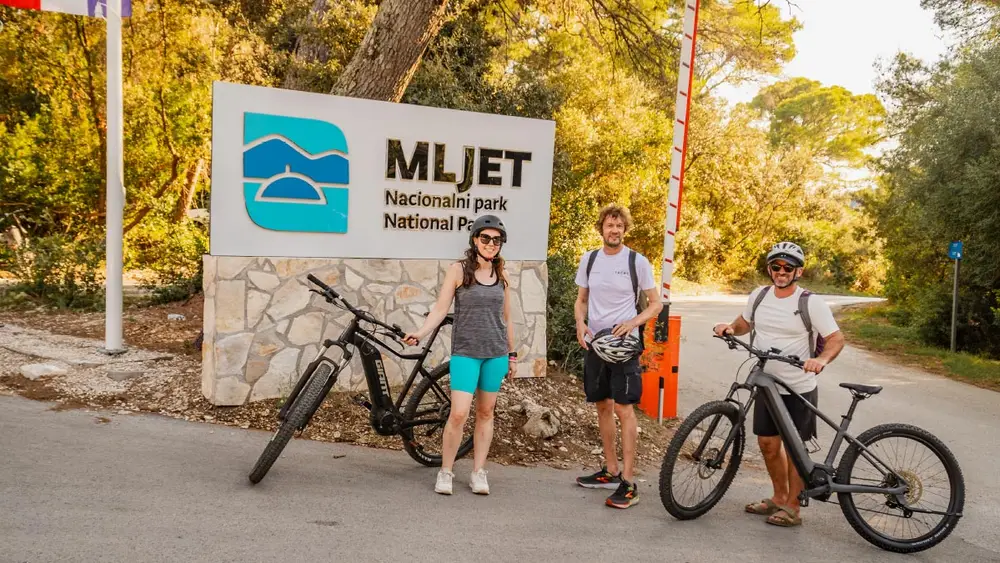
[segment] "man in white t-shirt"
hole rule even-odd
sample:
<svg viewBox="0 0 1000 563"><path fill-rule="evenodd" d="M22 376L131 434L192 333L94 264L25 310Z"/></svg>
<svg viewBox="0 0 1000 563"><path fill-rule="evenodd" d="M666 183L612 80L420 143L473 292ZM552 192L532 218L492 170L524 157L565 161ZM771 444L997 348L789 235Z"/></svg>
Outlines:
<svg viewBox="0 0 1000 563"><path fill-rule="evenodd" d="M827 303L817 295L808 295L807 307L813 331L812 342L822 336L824 343L822 352L814 357L810 337L799 309L800 297L804 290L796 284L802 274L805 258L801 248L792 242L780 242L772 247L767 257L767 271L774 285L758 288L752 292L743 313L730 324L720 323L713 328L717 335L727 334L742 335L754 330L754 347L765 350L775 347L783 354L807 358L802 369L780 362L769 362L765 370L781 380L791 389L814 405L818 402L817 378L819 373L838 356L844 345L844 338ZM801 525L798 496L804 485L787 452L782 453L782 441L775 422L762 399L755 401L753 427L775 491L771 498L748 504L745 509L750 513L768 515L768 523L783 526ZM796 398L779 386L779 391L802 440L807 441L816 436L816 415Z"/></svg>
<svg viewBox="0 0 1000 563"><path fill-rule="evenodd" d="M631 335L640 339L640 327L657 316L662 307L655 285L652 268L648 259L625 246L622 239L633 223L627 208L617 205L608 205L602 209L595 226L601 234L604 244L602 248L583 254L576 277L579 288L575 309L577 335L580 346L587 350L583 376L586 401L596 405L606 465L598 472L576 479L579 485L589 488L616 489L605 504L618 508L627 508L638 501L638 491L632 478L637 438L637 421L633 405L640 401L642 390L642 374L638 355L620 363L605 362L589 345L595 334L609 328L615 336ZM622 471L619 472L617 456L615 414L620 421L622 430ZM649 303L641 312L637 311L638 291L646 294Z"/></svg>

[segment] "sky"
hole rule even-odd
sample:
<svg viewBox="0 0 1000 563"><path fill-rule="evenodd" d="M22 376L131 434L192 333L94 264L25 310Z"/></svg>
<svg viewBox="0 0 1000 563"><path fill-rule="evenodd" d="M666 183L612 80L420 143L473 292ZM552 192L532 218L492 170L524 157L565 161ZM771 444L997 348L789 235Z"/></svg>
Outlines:
<svg viewBox="0 0 1000 563"><path fill-rule="evenodd" d="M877 59L888 60L901 50L929 62L939 59L951 43L933 20L933 13L922 9L919 0L790 0L772 0L772 5L779 7L785 17L796 17L803 26L794 36L796 57L782 69L784 77L804 77L819 81L824 85L840 85L855 93L874 93L878 74L874 65ZM738 88L727 85L717 88L717 93L733 103L750 101L762 85L749 84Z"/></svg>

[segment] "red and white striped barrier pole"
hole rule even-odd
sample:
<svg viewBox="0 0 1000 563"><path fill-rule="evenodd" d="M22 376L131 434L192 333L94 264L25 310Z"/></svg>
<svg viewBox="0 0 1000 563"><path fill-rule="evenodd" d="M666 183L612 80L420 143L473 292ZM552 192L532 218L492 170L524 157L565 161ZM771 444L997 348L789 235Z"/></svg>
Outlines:
<svg viewBox="0 0 1000 563"><path fill-rule="evenodd" d="M683 34L681 45L680 67L678 72L673 144L671 159L668 199L665 222L664 245L661 279L661 300L663 307L656 322L654 336L656 342L666 342L668 335L670 295L674 267L675 237L679 224L681 200L684 177L684 166L686 154L694 70L696 39L700 0L686 0L683 21Z"/></svg>

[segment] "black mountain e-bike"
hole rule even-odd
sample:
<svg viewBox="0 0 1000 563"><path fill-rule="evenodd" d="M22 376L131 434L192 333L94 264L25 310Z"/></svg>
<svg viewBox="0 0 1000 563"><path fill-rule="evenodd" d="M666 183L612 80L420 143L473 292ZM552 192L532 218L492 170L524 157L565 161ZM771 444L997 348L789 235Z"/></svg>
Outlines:
<svg viewBox="0 0 1000 563"><path fill-rule="evenodd" d="M734 382L725 400L706 403L691 413L679 427L665 453L660 475L660 499L671 516L683 520L697 518L712 509L724 496L739 469L745 441L744 423L755 399L763 400L775 419L782 441L806 487L798 499L803 507L813 498L826 503L835 492L844 517L864 539L884 550L905 553L921 551L939 544L954 530L963 512L965 491L963 474L953 454L942 441L922 428L900 423L881 424L863 432L856 438L847 432L858 402L881 392L881 386L840 383L853 394L852 404L839 426L781 381L763 370L768 361L784 362L801 368L804 362L795 356L783 356L778 349L759 350L731 335L715 336L727 342L731 350L740 345L758 359L744 383ZM813 462L779 394L778 386L783 387L837 432L824 463ZM850 444L835 469L833 464L845 439ZM735 397L739 389L751 392L745 405Z"/></svg>
<svg viewBox="0 0 1000 563"><path fill-rule="evenodd" d="M454 323L449 314L427 340L419 353L406 355L393 349L377 336L389 337L402 347L405 333L399 326L386 324L365 311L357 309L330 287L310 273L306 278L322 290L310 288L311 292L319 294L329 303L353 314L354 318L337 340L325 340L317 356L306 368L278 413L279 425L249 475L251 483L257 484L267 473L295 432L305 428L336 382L344 366L348 365L356 349L360 354L368 389L368 397L358 396L355 402L370 411L370 423L375 432L383 436L400 435L405 450L415 461L427 466L441 466L442 456L434 450L442 444L440 434L432 438L439 430L443 430L450 414L450 362L445 362L429 371L423 366L441 327ZM379 348L383 348L399 358L416 362L398 397L393 401ZM462 440L456 457L461 458L473 448L473 435L469 431ZM338 362L325 355L331 347L340 348L343 353ZM422 376L420 382L413 386L418 374Z"/></svg>

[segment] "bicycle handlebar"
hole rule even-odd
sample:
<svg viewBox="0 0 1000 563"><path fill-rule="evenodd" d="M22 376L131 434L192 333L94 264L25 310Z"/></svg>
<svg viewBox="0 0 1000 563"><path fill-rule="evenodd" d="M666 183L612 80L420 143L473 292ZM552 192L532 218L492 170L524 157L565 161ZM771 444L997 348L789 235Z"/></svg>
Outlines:
<svg viewBox="0 0 1000 563"><path fill-rule="evenodd" d="M391 336L401 339L406 335L402 328L395 324L390 325L378 320L368 312L357 309L332 288L311 273L307 275L307 279L314 284L320 287L324 291L316 293L321 293L328 302L332 302L339 299L342 304L354 315L379 326L391 331Z"/></svg>
<svg viewBox="0 0 1000 563"><path fill-rule="evenodd" d="M307 279L311 282L323 289L323 292L331 295L335 299L341 296L332 288L310 273L307 275Z"/></svg>
<svg viewBox="0 0 1000 563"><path fill-rule="evenodd" d="M721 336L715 334L713 336L727 342L730 349L736 349L736 345L740 345L753 355L763 360L771 360L783 362L801 368L804 366L804 362L797 356L793 355L782 355L778 349L772 348L768 351L764 351L756 348L730 334L725 334Z"/></svg>

